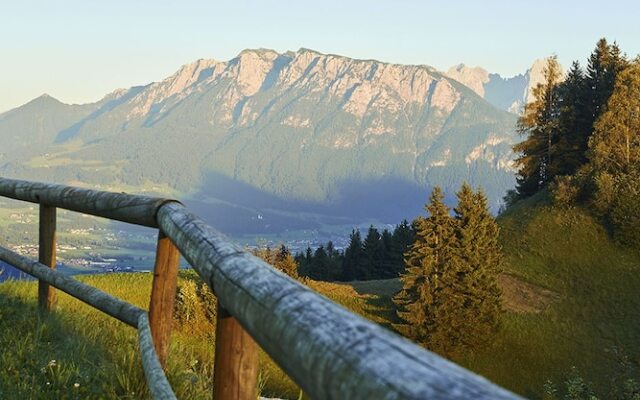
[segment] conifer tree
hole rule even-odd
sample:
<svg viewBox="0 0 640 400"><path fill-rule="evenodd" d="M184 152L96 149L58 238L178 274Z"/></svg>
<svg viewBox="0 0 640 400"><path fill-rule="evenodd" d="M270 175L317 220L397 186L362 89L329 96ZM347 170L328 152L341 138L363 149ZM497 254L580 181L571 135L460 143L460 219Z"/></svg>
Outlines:
<svg viewBox="0 0 640 400"><path fill-rule="evenodd" d="M588 141L591 131L589 112L587 101L587 82L579 63L575 61L567 74L566 78L558 87L559 106L558 125L558 137L551 158L550 172L555 176L571 175L587 162L586 152L588 147Z"/></svg>
<svg viewBox="0 0 640 400"><path fill-rule="evenodd" d="M427 207L428 217L417 219L416 240L406 255L407 271L401 277L403 288L394 299L398 309L398 315L404 323L396 326L400 332L430 349L446 356L450 356L472 351L490 338L497 328L501 310L500 291L497 285L497 276L501 262L501 252L497 241L498 227L488 209L486 197L481 191L474 193L470 186L465 184L458 193L459 204L455 209L455 218L451 217L448 209L442 201L443 197L439 189L434 190Z"/></svg>
<svg viewBox="0 0 640 400"><path fill-rule="evenodd" d="M518 120L518 130L521 135L526 135L525 140L512 148L519 155L515 162L518 168L517 179L517 190L520 197L524 198L534 194L550 181L553 177L549 169L552 157L556 138L559 106L558 101L557 87L561 78L561 71L555 55L548 59L544 72L544 83L540 83L533 91L535 101L526 105L523 114Z"/></svg>
<svg viewBox="0 0 640 400"><path fill-rule="evenodd" d="M588 109L588 121L591 132L595 127L595 123L606 108L607 102L613 91L617 75L626 67L628 63L626 59L622 54L617 44L609 45L606 39L602 38L598 42L588 61L586 78L587 90L586 100Z"/></svg>
<svg viewBox="0 0 640 400"><path fill-rule="evenodd" d="M614 234L619 242L640 249L640 95L640 64L636 62L618 75L613 93L609 99L606 110L596 122L595 130L589 143L590 149L589 155L595 189L592 200L596 210L606 217L613 226Z"/></svg>
<svg viewBox="0 0 640 400"><path fill-rule="evenodd" d="M394 230L392 237L392 252L391 256L394 262L396 275L399 275L404 272L405 268L404 259L404 255L414 241L415 235L412 225L407 220L403 220Z"/></svg>
<svg viewBox="0 0 640 400"><path fill-rule="evenodd" d="M313 255L309 271L309 275L312 279L319 280L326 280L329 274L329 261L326 250L322 244L316 250Z"/></svg>
<svg viewBox="0 0 640 400"><path fill-rule="evenodd" d="M382 268L384 253L383 244L381 240L381 236L377 229L372 225L371 225L363 243L363 249L364 261L361 265L360 279L367 280L365 279L379 278L382 274Z"/></svg>
<svg viewBox="0 0 640 400"><path fill-rule="evenodd" d="M498 240L499 228L489 210L486 197L480 189L474 193L470 186L465 183L457 194L458 204L454 211L456 224L455 228L457 240L459 262L455 264L458 268L451 277L454 282L452 296L458 298L459 312L456 319L460 323L453 332L457 337L449 339L457 349L473 349L487 341L497 329L501 307L501 293L497 283L497 277L502 265L502 255Z"/></svg>
<svg viewBox="0 0 640 400"><path fill-rule="evenodd" d="M440 188L436 187L430 196L429 203L425 208L428 214L427 218L419 217L416 222L416 238L406 255L406 273L401 276L403 287L394 299L398 309L397 313L403 323L396 326L401 333L426 347L437 351L449 346L436 340L445 335L439 332L450 329L440 321L440 317L447 313L447 300L444 293L447 283L443 281L446 269L449 268L455 254L454 242L455 238L454 225L449 209L443 202L444 197Z"/></svg>
<svg viewBox="0 0 640 400"><path fill-rule="evenodd" d="M640 64L635 64L621 73L616 81L615 88L608 101L607 109L596 123L594 132L590 142L590 159L595 170L599 172L607 172L615 175L631 173L635 171L640 171Z"/></svg>
<svg viewBox="0 0 640 400"><path fill-rule="evenodd" d="M362 242L359 230L353 229L350 237L350 241L349 245L345 251L343 264L342 277L342 281L350 281L358 279L357 274L359 269L359 265L362 255Z"/></svg>
<svg viewBox="0 0 640 400"><path fill-rule="evenodd" d="M289 276L295 279L299 279L298 269L298 265L296 261L284 244L280 248L280 249L275 258L275 266Z"/></svg>
<svg viewBox="0 0 640 400"><path fill-rule="evenodd" d="M380 275L374 279L387 279L397 277L397 269L396 262L393 256L393 252L394 246L392 233L388 229L384 229L381 235L382 254L381 267Z"/></svg>

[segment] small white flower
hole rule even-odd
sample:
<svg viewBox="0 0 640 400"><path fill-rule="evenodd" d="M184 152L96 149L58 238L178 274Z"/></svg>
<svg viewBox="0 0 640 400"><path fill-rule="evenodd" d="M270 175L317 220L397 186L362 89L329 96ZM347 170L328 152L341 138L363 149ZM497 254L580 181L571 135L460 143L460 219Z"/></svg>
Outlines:
<svg viewBox="0 0 640 400"><path fill-rule="evenodd" d="M80 387L80 384L76 382L75 384L74 382L74 387L76 388Z"/></svg>

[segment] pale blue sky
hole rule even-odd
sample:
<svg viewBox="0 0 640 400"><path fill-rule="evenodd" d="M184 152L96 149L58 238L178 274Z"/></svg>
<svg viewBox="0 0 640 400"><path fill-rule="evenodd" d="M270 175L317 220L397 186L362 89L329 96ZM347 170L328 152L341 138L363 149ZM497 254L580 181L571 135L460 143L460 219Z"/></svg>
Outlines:
<svg viewBox="0 0 640 400"><path fill-rule="evenodd" d="M616 40L629 55L640 54L640 25L637 21L640 8L635 1L547 0L424 1L412 0L377 1L342 0L290 1L260 0L209 1L63 0L36 1L24 0L0 0L0 112L18 106L43 93L47 93L65 102L80 103L95 101L114 89L156 81L169 75L182 65L200 58L231 59L243 49L262 47L283 51L302 47L359 58L370 58L397 63L428 64L440 69L462 62L508 76L524 72L534 59L556 53L565 66L575 59L584 61L600 36Z"/></svg>

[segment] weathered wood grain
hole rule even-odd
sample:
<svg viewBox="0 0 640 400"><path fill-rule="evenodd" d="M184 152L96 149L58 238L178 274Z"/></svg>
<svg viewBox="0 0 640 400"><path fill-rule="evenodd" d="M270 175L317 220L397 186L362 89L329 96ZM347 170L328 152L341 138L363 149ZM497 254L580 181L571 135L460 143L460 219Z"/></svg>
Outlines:
<svg viewBox="0 0 640 400"><path fill-rule="evenodd" d="M174 307L177 283L177 277L180 257L180 253L168 237L167 237L160 231L158 235L154 273L149 311L149 317L153 339L158 357L162 366L166 368L166 363L169 347L172 327Z"/></svg>
<svg viewBox="0 0 640 400"><path fill-rule="evenodd" d="M5 262L59 289L105 313L137 329L139 315L145 311L99 290L49 268L47 266L16 253L3 247L0 247L0 260Z"/></svg>
<svg viewBox="0 0 640 400"><path fill-rule="evenodd" d="M139 343L143 367L148 386L154 400L170 400L177 399L164 373L163 368L157 355L154 349L154 344L148 318L146 313L139 314L138 327Z"/></svg>
<svg viewBox="0 0 640 400"><path fill-rule="evenodd" d="M177 203L166 203L158 211L158 225L169 236L198 273L210 286L218 298L219 304L230 312L268 354L314 399L518 399L515 395L479 376L422 348L336 304L277 271L261 260L232 245L219 233Z"/></svg>
<svg viewBox="0 0 640 400"><path fill-rule="evenodd" d="M19 200L47 205L139 225L151 227L157 227L155 218L158 208L163 204L174 200L160 198L99 191L60 185L31 182L4 178L0 178L0 196L8 197Z"/></svg>
<svg viewBox="0 0 640 400"><path fill-rule="evenodd" d="M56 208L51 206L44 205L40 205L39 210L39 262L47 266L52 269L56 270ZM55 303L55 289L45 282L39 279L38 286L38 302L40 310L45 311L50 311Z"/></svg>
<svg viewBox="0 0 640 400"><path fill-rule="evenodd" d="M234 318L223 308L218 305L215 344L214 383L213 396L214 400L253 400L257 398L258 361L259 362L257 345L251 337Z"/></svg>

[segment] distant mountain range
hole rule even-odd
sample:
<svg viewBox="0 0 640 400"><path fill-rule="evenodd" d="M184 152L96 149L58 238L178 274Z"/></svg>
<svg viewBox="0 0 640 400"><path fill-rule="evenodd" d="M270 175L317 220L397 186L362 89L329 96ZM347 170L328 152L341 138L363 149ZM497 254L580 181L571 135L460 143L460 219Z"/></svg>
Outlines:
<svg viewBox="0 0 640 400"><path fill-rule="evenodd" d="M527 98L529 88L539 76L539 62L524 75L506 79L477 68L458 66L443 74L430 66L389 64L373 60L359 60L302 49L284 53L261 49L244 51L230 61L200 60L184 66L161 82L114 91L97 103L70 106L46 95L0 115L0 175L121 190L162 192L190 199L226 229L241 232L309 227L310 217L319 224L371 220L390 222L417 214L433 185L440 185L451 196L464 180L483 187L495 209L505 191L514 185L511 145L517 140L514 131L516 111Z"/></svg>
<svg viewBox="0 0 640 400"><path fill-rule="evenodd" d="M522 110L525 104L531 102L533 99L532 89L539 83L543 82L543 74L547 59L538 59L533 63L532 67L524 73L508 78L504 78L498 74L491 73L480 67L471 67L461 64L452 67L446 72L446 76L455 79L464 84L473 90L480 96L498 108L506 110L513 113L519 114Z"/></svg>

